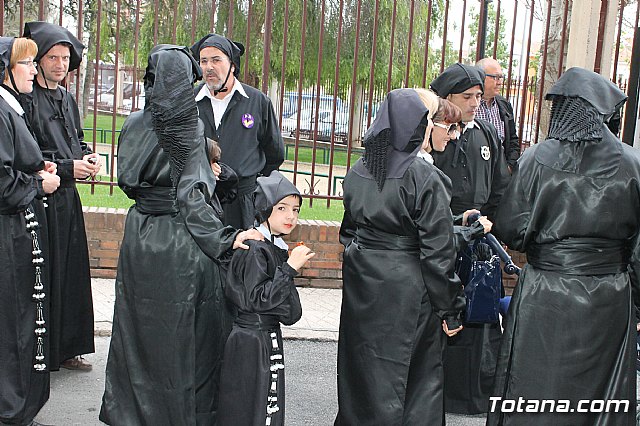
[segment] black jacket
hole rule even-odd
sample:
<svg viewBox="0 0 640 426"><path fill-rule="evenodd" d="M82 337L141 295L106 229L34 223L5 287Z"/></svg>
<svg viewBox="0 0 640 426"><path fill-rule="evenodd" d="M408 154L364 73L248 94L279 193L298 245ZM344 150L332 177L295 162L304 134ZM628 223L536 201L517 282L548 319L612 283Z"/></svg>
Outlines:
<svg viewBox="0 0 640 426"><path fill-rule="evenodd" d="M218 141L222 152L220 161L230 166L240 178L259 174L268 175L282 164L284 157L284 144L272 104L269 98L258 90L246 84L242 84L248 98L236 92L230 102L222 118L219 128L216 129L210 98L206 97L197 102L200 119L204 122L205 136ZM243 116L248 114L253 118L253 125L243 125ZM200 91L203 84L198 84L195 88L196 96Z"/></svg>
<svg viewBox="0 0 640 426"><path fill-rule="evenodd" d="M513 169L520 155L520 145L516 127L513 108L510 102L505 98L499 95L494 98L498 106L500 117L504 124L504 139L502 143L505 155L505 159L509 167Z"/></svg>

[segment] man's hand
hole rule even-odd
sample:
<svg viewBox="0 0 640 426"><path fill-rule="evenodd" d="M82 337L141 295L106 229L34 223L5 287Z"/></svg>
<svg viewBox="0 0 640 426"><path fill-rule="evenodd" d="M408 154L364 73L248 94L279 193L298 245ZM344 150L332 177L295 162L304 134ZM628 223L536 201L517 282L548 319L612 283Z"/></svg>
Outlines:
<svg viewBox="0 0 640 426"><path fill-rule="evenodd" d="M101 160L98 154L95 153L84 156L82 160L74 160L74 178L79 179L86 179L90 177L94 177L99 171L101 167Z"/></svg>

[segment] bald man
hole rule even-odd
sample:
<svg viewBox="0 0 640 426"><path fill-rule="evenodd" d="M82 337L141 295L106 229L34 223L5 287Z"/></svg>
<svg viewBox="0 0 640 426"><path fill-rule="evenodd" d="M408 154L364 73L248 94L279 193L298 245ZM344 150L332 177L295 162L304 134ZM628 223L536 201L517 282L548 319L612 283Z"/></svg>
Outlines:
<svg viewBox="0 0 640 426"><path fill-rule="evenodd" d="M477 117L493 124L496 129L504 150L505 157L508 167L510 173L520 155L520 146L515 124L513 108L509 101L500 94L504 80L504 76L500 64L494 58L483 58L475 64L485 72L484 87L484 92L476 113Z"/></svg>

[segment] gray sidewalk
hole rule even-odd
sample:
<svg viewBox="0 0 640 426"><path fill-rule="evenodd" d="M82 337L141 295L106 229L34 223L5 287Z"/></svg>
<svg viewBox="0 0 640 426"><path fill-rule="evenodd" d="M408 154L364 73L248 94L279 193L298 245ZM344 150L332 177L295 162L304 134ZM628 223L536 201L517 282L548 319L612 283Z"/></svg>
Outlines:
<svg viewBox="0 0 640 426"><path fill-rule="evenodd" d="M337 341L341 302L341 290L330 289L298 288L301 300L303 311L302 319L292 326L282 326L283 337L294 339ZM92 278L92 285L94 309L95 332L96 336L110 336L112 328L113 310L115 300L114 279Z"/></svg>

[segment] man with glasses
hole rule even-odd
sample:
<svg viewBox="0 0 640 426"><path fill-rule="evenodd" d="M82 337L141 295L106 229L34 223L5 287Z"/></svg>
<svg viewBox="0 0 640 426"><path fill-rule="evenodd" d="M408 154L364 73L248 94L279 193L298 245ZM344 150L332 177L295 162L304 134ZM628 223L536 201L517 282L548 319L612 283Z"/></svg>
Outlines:
<svg viewBox="0 0 640 426"><path fill-rule="evenodd" d="M61 367L74 370L89 371L93 367L81 355L94 352L94 322L88 250L82 207L75 180L93 178L100 169L100 159L83 140L82 124L77 104L74 98L62 85L69 71L77 69L81 61L84 47L80 41L64 27L44 22L27 22L24 29L24 36L33 39L39 48L35 60L38 65L38 72L32 93L26 100L24 105L29 124L45 159L56 163L60 182L59 190L47 197L47 213L51 260L50 300L51 308L49 331L50 347L49 369L56 371Z"/></svg>
<svg viewBox="0 0 640 426"><path fill-rule="evenodd" d="M494 125L496 129L504 150L505 158L510 172L512 171L518 158L520 157L520 146L515 124L513 108L509 101L500 95L505 76L498 61L492 58L483 58L475 64L485 72L484 87L484 92L477 111L477 117L489 122Z"/></svg>
<svg viewBox="0 0 640 426"><path fill-rule="evenodd" d="M240 65L240 58L244 51L243 45L216 34L208 34L191 47L192 54L202 68L204 83L196 86L195 91L199 115L205 126L205 136L216 141L221 149L220 162L227 164L235 171L239 179L237 199L222 203L224 213L223 222L237 229L247 229L254 226L253 192L256 187L256 179L258 175L268 175L282 164L284 157L284 144L271 101L260 91L239 81Z"/></svg>
<svg viewBox="0 0 640 426"><path fill-rule="evenodd" d="M430 88L440 97L448 100L460 108L462 115L460 135L449 141L443 152L433 152L434 164L452 180L451 209L454 215L462 215L466 210L477 209L492 221L501 198L508 184L509 174L495 127L484 120L476 119L476 113L483 92L485 76L483 71L476 67L457 63L449 67L431 83ZM458 335L447 340L444 356L445 388L445 411L463 414L475 414L487 412L494 379L497 357L501 336L499 323L485 324L473 324L464 322L464 328Z"/></svg>

